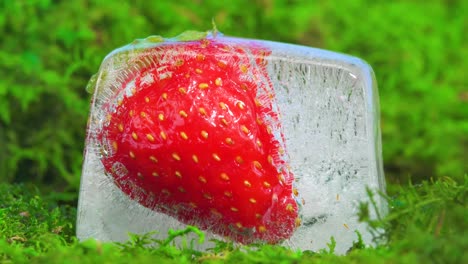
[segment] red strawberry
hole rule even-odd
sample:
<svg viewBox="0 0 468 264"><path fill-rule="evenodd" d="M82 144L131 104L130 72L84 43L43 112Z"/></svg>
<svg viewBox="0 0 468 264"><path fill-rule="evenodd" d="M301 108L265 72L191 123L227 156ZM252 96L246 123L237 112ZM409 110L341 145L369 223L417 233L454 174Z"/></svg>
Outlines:
<svg viewBox="0 0 468 264"><path fill-rule="evenodd" d="M119 95L106 105L108 119L98 134L98 138L106 149L102 162L106 171L124 193L148 208L167 214L184 223L194 225L243 243L263 241L275 243L290 237L300 221L298 217L297 192L293 191L293 177L285 162L277 110L274 107L274 95L265 67L269 50L251 42L236 42L220 36L192 41L162 42L155 47L139 51L138 59L129 62L128 80L121 84Z"/></svg>

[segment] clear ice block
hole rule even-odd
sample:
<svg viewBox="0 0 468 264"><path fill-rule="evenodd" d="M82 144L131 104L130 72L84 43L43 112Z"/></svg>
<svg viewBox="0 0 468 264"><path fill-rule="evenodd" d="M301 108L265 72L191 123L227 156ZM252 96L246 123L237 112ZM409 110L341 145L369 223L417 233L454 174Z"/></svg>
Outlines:
<svg viewBox="0 0 468 264"><path fill-rule="evenodd" d="M266 68L274 90L291 169L296 179L295 185L305 203L300 212L302 224L283 245L304 250L315 250L326 248L332 235L336 241L336 252L345 253L357 239L355 230L360 232L365 243L372 244L372 236L366 224L358 221L357 216L359 203L368 201L366 186L374 191L385 192L385 182L382 167L378 93L373 71L369 65L357 58L324 50L290 44L235 38L221 37L235 43L248 45L255 43L272 50L267 59ZM129 232L141 234L157 230L156 238L166 238L168 229L182 229L187 226L173 218L145 207L127 197L114 183L113 179L105 174L100 158L100 149L92 132L103 126L102 108L108 98L115 98L119 85L125 77L125 69L131 68L138 50L150 48L158 45L149 38L115 50L105 58L98 73L89 83L89 87L94 93L88 127L78 209L77 234L78 239L94 238L105 241L126 241ZM377 206L382 213L386 211L385 201L376 195ZM201 249L213 246L212 241L196 246ZM208 238L224 239L207 231Z"/></svg>

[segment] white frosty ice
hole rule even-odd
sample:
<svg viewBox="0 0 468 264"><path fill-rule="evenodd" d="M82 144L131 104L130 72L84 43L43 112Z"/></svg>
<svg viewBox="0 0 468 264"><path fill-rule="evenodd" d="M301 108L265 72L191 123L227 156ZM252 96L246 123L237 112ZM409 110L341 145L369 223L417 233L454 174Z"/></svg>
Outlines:
<svg viewBox="0 0 468 264"><path fill-rule="evenodd" d="M363 61L354 57L312 48L273 42L261 41L262 45L269 47L273 52L267 59L267 69L275 91L291 166L297 181L296 186L305 202L301 212L302 226L297 229L291 239L283 243L288 246L305 250L317 250L326 247L332 235L336 241L336 252L345 253L357 239L355 229L361 233L365 242L371 245L372 237L365 224L358 222L357 215L359 202L368 201L366 186L375 191L385 191L385 182L382 169L378 93L372 69ZM98 155L100 150L92 138L88 137L82 174L77 225L77 235L79 239L94 238L106 241L126 241L129 233L144 233L157 230L156 237L165 238L169 229L183 229L185 225L172 218L148 209L125 196L105 174ZM126 63L132 60L132 45L112 52L105 60L98 75L90 84L94 91L89 130L95 129L101 123L98 109L106 98L115 98L119 83L125 78ZM379 198L375 201L382 212L386 212L386 203ZM205 248L213 246L208 242L198 247ZM146 76L144 81L151 82L151 76ZM208 233L208 239L212 237L221 238ZM241 43L248 40L232 39Z"/></svg>

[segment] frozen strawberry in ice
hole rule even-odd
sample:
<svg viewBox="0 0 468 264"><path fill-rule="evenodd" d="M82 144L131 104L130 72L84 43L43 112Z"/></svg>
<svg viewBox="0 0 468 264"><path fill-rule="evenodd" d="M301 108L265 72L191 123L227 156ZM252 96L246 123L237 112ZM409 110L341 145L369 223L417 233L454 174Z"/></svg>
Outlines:
<svg viewBox="0 0 468 264"><path fill-rule="evenodd" d="M111 176L119 188L132 199L153 210L167 214L186 224L190 224L242 243L264 242L277 243L289 238L300 223L298 212L297 193L293 186L294 177L288 167L278 110L275 103L275 96L266 68L268 61L269 49L254 43L238 43L220 36L207 35L193 39L162 40L158 45L138 51L138 56L127 63L129 74L116 85L117 92L105 102L106 120L96 136L104 150L101 161L107 174Z"/></svg>

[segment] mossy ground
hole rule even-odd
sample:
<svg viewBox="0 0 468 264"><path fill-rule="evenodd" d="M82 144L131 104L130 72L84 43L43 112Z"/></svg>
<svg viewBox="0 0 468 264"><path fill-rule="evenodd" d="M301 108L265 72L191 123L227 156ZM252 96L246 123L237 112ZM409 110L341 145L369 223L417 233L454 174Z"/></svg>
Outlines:
<svg viewBox="0 0 468 264"><path fill-rule="evenodd" d="M468 69L467 21L468 1L458 0L370 1L366 0L294 1L251 0L225 1L139 1L84 0L68 1L40 0L0 1L0 258L0 263L99 263L153 262L258 263L468 263L467 214L468 98L466 73ZM223 34L301 44L346 53L363 58L374 68L379 86L381 106L384 163L388 187L389 216L377 221L369 221L366 217L367 204L361 207L360 218L376 228L385 228L389 242L376 248L363 248L359 243L345 257L332 254L333 245L320 252L296 252L276 246L266 246L239 248L221 242L216 249L205 252L174 248L168 241L152 241L146 236L133 236L127 244L100 243L95 241L78 242L74 234L77 197L90 96L85 90L86 84L108 52L135 39L153 35L174 36L186 30L205 30L211 28L212 17Z"/></svg>
<svg viewBox="0 0 468 264"><path fill-rule="evenodd" d="M0 185L0 263L150 263L156 261L160 263L348 263L465 263L468 258L468 237L462 235L467 228L466 221L467 217L466 202L468 191L468 176L461 185L449 177L435 182L424 182L417 186L409 186L402 188L392 197L388 197L391 213L382 219L371 221L367 219L367 209L371 204L363 204L359 215L362 220L368 222L372 228L385 228L388 242L377 247L366 247L357 238L353 247L346 255L338 256L333 254L334 240L330 240L328 248L317 252L301 252L278 246L264 245L239 247L229 243L218 241L215 247L205 252L193 250L190 243L199 243L199 241L187 241L186 247L176 247L171 243L174 238L193 231L203 238L203 233L195 228L171 232L165 240L155 240L148 235L139 235L129 234L129 241L125 243L104 243L93 240L78 242L74 234L74 222L76 215L75 205L57 201L57 196L52 193L45 195L36 188L28 185Z"/></svg>

